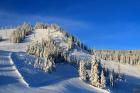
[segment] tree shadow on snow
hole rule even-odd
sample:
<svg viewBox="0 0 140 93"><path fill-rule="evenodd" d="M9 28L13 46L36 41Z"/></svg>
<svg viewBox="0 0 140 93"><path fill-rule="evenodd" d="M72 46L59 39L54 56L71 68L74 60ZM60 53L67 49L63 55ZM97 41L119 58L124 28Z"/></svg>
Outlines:
<svg viewBox="0 0 140 93"><path fill-rule="evenodd" d="M78 75L77 70L72 66L68 64L63 65L63 64L56 65L56 70L51 73L46 73L38 69L36 69L32 66L34 65L31 65L34 62L35 58L27 56L27 54L25 53L15 53L17 52L13 53L12 57L16 66L18 70L21 74L26 82L28 83L30 87L41 87L50 85L55 84L64 80L66 80L70 78L77 77ZM26 63L26 59L29 59L33 61L32 63L31 61L31 64L28 64ZM28 57L30 58L27 58Z"/></svg>
<svg viewBox="0 0 140 93"><path fill-rule="evenodd" d="M17 83L19 78L14 77L12 76L8 76L8 73L7 72L14 71L17 69L12 69L10 68L14 66L14 64L9 64L9 62L6 62L10 60L8 59L10 51L6 51L0 50L0 74L1 72L0 77L0 86L14 83Z"/></svg>
<svg viewBox="0 0 140 93"><path fill-rule="evenodd" d="M117 83L116 83L114 88L111 89L112 92L115 93L140 93L140 78L135 77L133 76L125 75L126 81L117 81ZM136 91L137 91L138 92L136 92Z"/></svg>
<svg viewBox="0 0 140 93"><path fill-rule="evenodd" d="M10 52L11 51L6 51L0 50L0 57L8 57Z"/></svg>
<svg viewBox="0 0 140 93"><path fill-rule="evenodd" d="M19 79L14 77L8 76L4 76L0 75L0 86L10 84L20 82L17 80Z"/></svg>
<svg viewBox="0 0 140 93"><path fill-rule="evenodd" d="M14 66L14 64L8 65L10 64L0 64L0 68L10 67Z"/></svg>
<svg viewBox="0 0 140 93"><path fill-rule="evenodd" d="M16 71L16 69L0 69L0 72L9 72Z"/></svg>

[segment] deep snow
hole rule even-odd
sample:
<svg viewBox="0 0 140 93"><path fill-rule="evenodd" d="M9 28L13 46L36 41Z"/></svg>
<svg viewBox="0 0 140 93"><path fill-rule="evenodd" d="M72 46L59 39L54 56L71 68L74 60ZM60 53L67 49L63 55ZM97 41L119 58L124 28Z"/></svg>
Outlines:
<svg viewBox="0 0 140 93"><path fill-rule="evenodd" d="M89 85L82 81L78 78L77 70L72 66L68 64L57 64L56 69L57 70L51 73L45 73L39 70L35 69L30 66L30 64L28 65L24 64L26 63L26 54L22 53L16 53L12 54L12 57L14 57L13 61L11 60L9 56L11 52L9 51L0 51L0 80L3 80L1 81L0 82L0 93L11 93L9 92L16 93L26 93L24 92L31 93L35 93L33 92L37 91L37 93L46 93L47 90L47 93L73 93L77 92L84 93L96 93L100 92L101 93L105 93L106 91L93 87L89 86ZM27 86L27 82L30 86L30 87ZM24 90L24 91L21 90L25 89ZM14 60L14 64L13 62Z"/></svg>
<svg viewBox="0 0 140 93"><path fill-rule="evenodd" d="M38 69L33 68L32 63L36 58L25 53L26 49L26 47L29 43L29 41L36 40L38 40L44 37L45 37L44 32L44 30L40 30L42 29L35 31L35 34L31 34L30 36L26 37L25 41L22 43L17 44L13 44L8 42L8 37L6 36L4 36L4 41L0 42L0 77L2 81L0 83L0 93L45 93L78 93L107 93L107 91L94 87L93 87L79 79L77 71L74 67L69 64L58 64L56 65L56 69L54 72L50 73L45 73L41 71ZM55 33L53 36L54 38L63 35L60 33ZM5 31L0 31L0 34L5 35L4 32ZM42 36L41 38L39 37ZM64 45L66 44L61 44Z"/></svg>
<svg viewBox="0 0 140 93"><path fill-rule="evenodd" d="M100 93L107 93L107 91L105 90L93 87L79 79L78 76L77 70L72 66L68 64L58 64L56 65L56 69L54 72L50 73L45 73L41 71L38 69L33 68L32 63L36 58L25 53L26 49L26 47L29 43L29 41L38 40L40 40L48 35L48 31L41 29L35 30L31 35L27 36L24 42L17 44L13 44L8 42L8 36L11 32L13 29L8 30L7 28L6 33L3 29L0 33L4 38L4 39L0 44L0 93L51 93ZM122 81L118 82L116 87L109 89L113 93L132 93L136 90L140 89L140 67L117 63L116 62L102 61L102 65L103 64L110 69L115 69L116 73L118 69L118 64L120 64L121 69L121 73L125 74L126 81L122 83ZM76 57L77 59L78 60L82 58L89 61L92 56L88 54L85 52L77 50L73 50L71 54L72 57ZM57 41L59 38L60 42L63 37L64 38L62 34L58 32L53 32L49 33L53 38L57 38ZM68 46L63 42L61 42L62 47L63 46Z"/></svg>

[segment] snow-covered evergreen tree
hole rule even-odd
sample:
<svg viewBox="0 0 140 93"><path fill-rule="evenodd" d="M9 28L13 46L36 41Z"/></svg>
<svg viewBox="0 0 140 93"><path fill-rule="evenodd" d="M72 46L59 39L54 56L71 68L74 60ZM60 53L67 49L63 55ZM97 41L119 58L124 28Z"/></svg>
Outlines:
<svg viewBox="0 0 140 93"><path fill-rule="evenodd" d="M48 73L52 72L55 68L55 64L53 60L52 59L44 58L46 59L37 58L34 64L34 67L42 70L45 72L50 72Z"/></svg>
<svg viewBox="0 0 140 93"><path fill-rule="evenodd" d="M102 69L101 76L101 83L100 81L101 85L101 88L105 89L106 87L106 78L104 74L104 71Z"/></svg>
<svg viewBox="0 0 140 93"><path fill-rule="evenodd" d="M88 76L88 73L86 72L85 63L82 61L81 60L79 67L79 75L82 80L87 80Z"/></svg>
<svg viewBox="0 0 140 93"><path fill-rule="evenodd" d="M90 78L91 85L96 86L96 87L99 87L100 84L100 80L99 80L99 70L98 70L98 64L97 61L95 61L96 62L91 64L91 77ZM95 59L96 60L96 59Z"/></svg>
<svg viewBox="0 0 140 93"><path fill-rule="evenodd" d="M110 79L110 84L113 88L114 84L114 71L113 69L110 73L110 77L109 75Z"/></svg>
<svg viewBox="0 0 140 93"><path fill-rule="evenodd" d="M24 24L16 28L16 30L14 30L10 36L9 40L10 38L10 42L15 43L20 43L25 37L27 35L32 31L32 26L30 24L24 23Z"/></svg>

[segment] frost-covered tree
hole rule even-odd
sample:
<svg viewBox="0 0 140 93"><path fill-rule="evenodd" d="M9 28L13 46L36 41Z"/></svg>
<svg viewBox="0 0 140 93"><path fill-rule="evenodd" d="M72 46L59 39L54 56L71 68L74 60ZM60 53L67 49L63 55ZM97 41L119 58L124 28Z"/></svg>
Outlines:
<svg viewBox="0 0 140 93"><path fill-rule="evenodd" d="M106 86L106 78L104 74L104 71L102 69L101 76L101 83L100 81L101 85L101 88L104 88L105 90Z"/></svg>
<svg viewBox="0 0 140 93"><path fill-rule="evenodd" d="M48 73L52 72L55 68L55 64L53 60L52 59L44 58L46 59L37 58L34 64L34 67L42 70L45 72L50 72Z"/></svg>
<svg viewBox="0 0 140 93"><path fill-rule="evenodd" d="M53 60L51 59L46 59L45 62L45 66L44 71L46 72L50 72L48 73L52 72L55 67L55 64Z"/></svg>
<svg viewBox="0 0 140 93"><path fill-rule="evenodd" d="M88 73L86 71L85 64L82 60L80 63L79 70L79 75L82 80L87 80L88 76Z"/></svg>
<svg viewBox="0 0 140 93"><path fill-rule="evenodd" d="M95 61L96 57L94 56L92 56L91 61L91 68L93 64L94 65L96 63L96 59Z"/></svg>
<svg viewBox="0 0 140 93"><path fill-rule="evenodd" d="M30 24L24 23L24 24L16 28L16 30L14 30L10 36L9 40L10 38L10 42L15 43L20 43L25 37L26 36L32 31L32 26Z"/></svg>
<svg viewBox="0 0 140 93"><path fill-rule="evenodd" d="M47 25L43 23L39 22L37 24L36 22L35 29L46 29L47 27Z"/></svg>
<svg viewBox="0 0 140 93"><path fill-rule="evenodd" d="M113 69L110 73L110 79L109 77L110 81L110 84L113 88L114 86L114 71Z"/></svg>
<svg viewBox="0 0 140 93"><path fill-rule="evenodd" d="M99 73L98 64L95 60L95 63L92 63L91 66L91 75L90 79L91 85L98 87L99 87L100 83Z"/></svg>
<svg viewBox="0 0 140 93"><path fill-rule="evenodd" d="M73 44L72 39L73 38L69 37L67 38L68 48L71 49Z"/></svg>

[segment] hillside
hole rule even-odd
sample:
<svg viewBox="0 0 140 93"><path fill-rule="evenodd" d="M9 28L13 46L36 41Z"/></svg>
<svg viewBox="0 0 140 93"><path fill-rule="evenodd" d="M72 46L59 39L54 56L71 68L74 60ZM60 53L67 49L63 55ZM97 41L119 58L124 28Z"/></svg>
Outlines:
<svg viewBox="0 0 140 93"><path fill-rule="evenodd" d="M13 43L8 40L11 34L15 29L0 30L0 34L1 34L3 39L0 43L0 81L0 93L10 93L8 92L16 93L26 93L24 92L31 93L36 93L34 92L43 93L57 93L74 93L78 92L83 93L109 93L107 92L116 93L131 93L138 90L140 86L140 71L139 67L133 66L129 64L125 65L121 63L117 63L112 61L106 61L98 56L91 53L89 49L75 37L64 31L63 29L56 25L38 25L32 29L30 33L25 36L22 36L22 42L17 43ZM109 73L113 70L115 71L114 75L119 72L124 76L123 80L121 78L117 78L114 87L108 86L104 89L99 88L90 84L90 79L89 81L85 81L79 78L79 73L78 71L80 63L84 63L85 67L87 73L88 72L89 77L91 77L90 72L91 66L96 58L101 62L102 69L103 71L104 67L110 71ZM26 91L21 91L24 89ZM120 71L118 68L119 65Z"/></svg>

